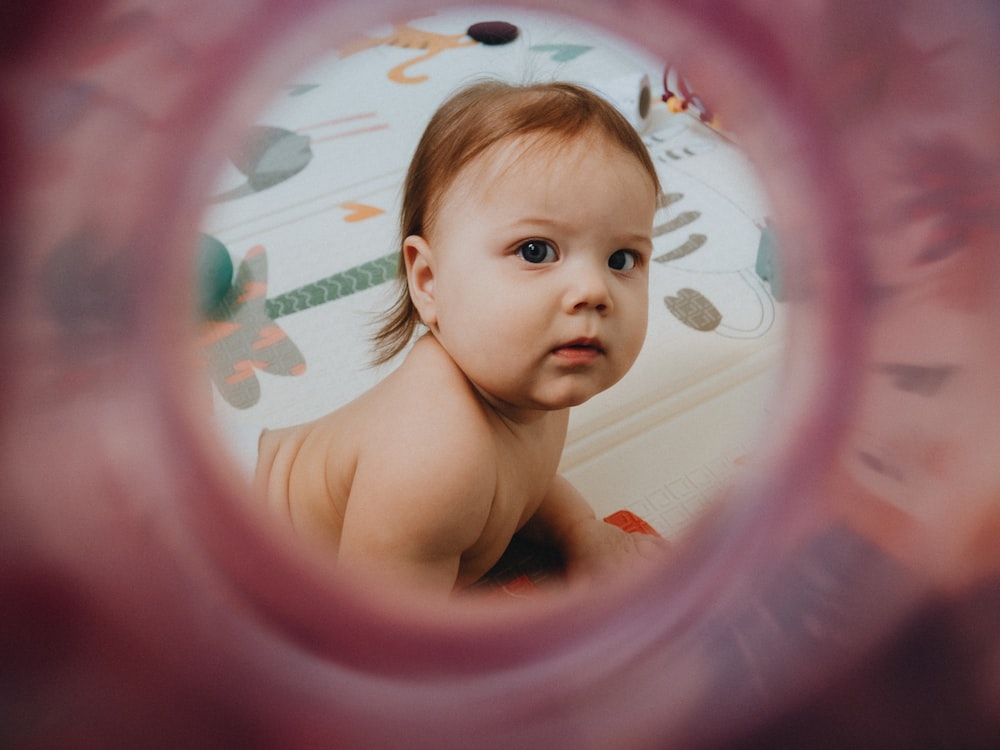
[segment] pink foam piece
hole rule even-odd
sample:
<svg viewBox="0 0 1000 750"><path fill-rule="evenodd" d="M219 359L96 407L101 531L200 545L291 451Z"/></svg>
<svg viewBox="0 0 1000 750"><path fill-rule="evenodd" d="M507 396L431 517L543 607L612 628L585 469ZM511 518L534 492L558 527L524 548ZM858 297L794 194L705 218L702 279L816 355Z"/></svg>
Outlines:
<svg viewBox="0 0 1000 750"><path fill-rule="evenodd" d="M740 482L685 539L663 571L588 595L534 599L526 606L427 609L401 599L373 601L242 509L240 479L213 446L195 365L192 274L200 219L226 146L300 66L367 29L420 11L411 1L232 0L228 2L40 0L4 11L0 108L3 361L0 394L0 744L7 747L554 748L991 746L1000 738L1000 377L1000 7L992 0L601 2L559 5L670 60L759 168L772 205L790 327L779 399Z"/></svg>

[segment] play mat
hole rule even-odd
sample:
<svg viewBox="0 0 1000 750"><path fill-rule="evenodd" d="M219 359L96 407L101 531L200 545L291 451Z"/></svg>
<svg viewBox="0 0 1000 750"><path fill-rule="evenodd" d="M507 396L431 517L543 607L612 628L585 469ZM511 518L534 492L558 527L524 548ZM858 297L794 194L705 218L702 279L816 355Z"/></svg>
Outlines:
<svg viewBox="0 0 1000 750"><path fill-rule="evenodd" d="M386 307L396 263L395 240L401 181L424 125L439 103L459 86L487 75L514 81L571 80L608 93L635 122L651 152L667 197L657 214L647 343L633 370L614 388L573 411L562 470L603 516L629 510L669 539L682 532L750 454L755 435L766 429L768 405L783 346L782 309L756 267L767 207L745 157L723 130L709 127L692 111L672 113L662 99L666 63L612 36L561 17L497 7L443 12L377 29L298 74L259 116L225 166L203 228L206 242L225 249L235 269L228 293L206 315L201 349L222 436L259 426L278 427L313 419L349 401L386 374L393 364L371 369L369 339L377 312ZM466 34L472 23L502 20L518 28L515 41L488 45ZM634 108L644 75L652 94L648 112ZM233 459L247 460L233 441Z"/></svg>

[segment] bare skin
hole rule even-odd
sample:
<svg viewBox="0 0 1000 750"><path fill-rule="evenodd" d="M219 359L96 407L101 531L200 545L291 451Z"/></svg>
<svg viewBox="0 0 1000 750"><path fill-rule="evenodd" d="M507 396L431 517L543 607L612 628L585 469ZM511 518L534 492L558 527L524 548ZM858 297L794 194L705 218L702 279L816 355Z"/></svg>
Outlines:
<svg viewBox="0 0 1000 750"><path fill-rule="evenodd" d="M311 423L263 433L255 484L260 495L297 530L336 551L338 568L389 583L446 595L475 583L494 565L518 530L551 541L564 551L571 579L590 578L610 563L646 550L649 540L600 522L587 502L557 471L566 435L569 409L619 381L635 360L645 335L652 222L656 199L651 181L631 156L590 136L550 157L510 159L512 143L478 158L460 173L442 199L439 217L424 235L403 240L411 297L429 330L414 345L398 369L353 402Z"/></svg>

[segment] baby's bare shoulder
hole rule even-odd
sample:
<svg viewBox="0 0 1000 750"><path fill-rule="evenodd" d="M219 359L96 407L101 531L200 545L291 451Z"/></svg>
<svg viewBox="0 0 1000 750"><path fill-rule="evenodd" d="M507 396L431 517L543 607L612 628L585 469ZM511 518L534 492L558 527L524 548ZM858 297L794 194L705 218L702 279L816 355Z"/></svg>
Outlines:
<svg viewBox="0 0 1000 750"><path fill-rule="evenodd" d="M357 442L360 462L371 461L414 469L425 466L429 472L448 466L451 470L440 476L440 482L459 475L464 481L471 475L478 477L495 466L496 454L493 429L470 383L434 341L416 346L400 367L345 410L342 418L349 420L350 430Z"/></svg>
<svg viewBox="0 0 1000 750"><path fill-rule="evenodd" d="M351 534L377 528L380 539L392 539L395 546L415 545L419 550L448 550L459 555L478 541L490 515L497 488L497 458L492 434L474 399L461 389L469 387L453 380L447 370L436 372L432 362L409 360L365 396L351 418L357 425L358 454L347 513Z"/></svg>
<svg viewBox="0 0 1000 750"><path fill-rule="evenodd" d="M408 438L424 436L433 440L439 438L450 441L459 441L475 438L487 439L492 429L472 385L457 366L436 342L421 340L401 366L365 395L364 411L376 418L373 426L382 439L388 431Z"/></svg>

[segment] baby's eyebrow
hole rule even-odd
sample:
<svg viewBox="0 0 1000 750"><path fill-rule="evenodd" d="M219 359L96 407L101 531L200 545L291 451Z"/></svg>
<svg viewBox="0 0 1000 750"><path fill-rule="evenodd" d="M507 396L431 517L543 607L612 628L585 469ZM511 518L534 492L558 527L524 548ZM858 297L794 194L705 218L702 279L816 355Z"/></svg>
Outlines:
<svg viewBox="0 0 1000 750"><path fill-rule="evenodd" d="M648 249L652 248L653 243L651 234L634 233L621 236L620 241L626 246L633 246L644 247Z"/></svg>
<svg viewBox="0 0 1000 750"><path fill-rule="evenodd" d="M527 215L519 218L514 222L516 226L541 226L559 228L565 228L569 225L544 216L537 216Z"/></svg>
<svg viewBox="0 0 1000 750"><path fill-rule="evenodd" d="M571 231L576 228L576 224L570 224L544 216L528 215L516 219L511 225L512 229L527 236L536 233L545 234ZM646 233L639 231L632 232L627 230L617 234L609 234L609 244L615 245L617 249L634 249L652 252L654 244L651 233Z"/></svg>

